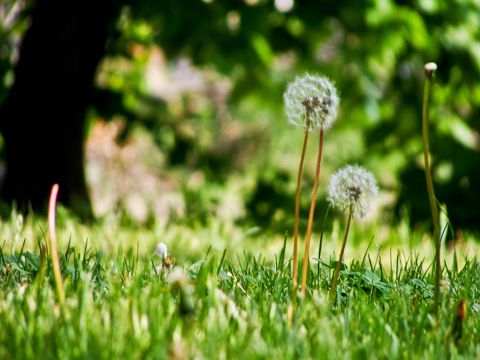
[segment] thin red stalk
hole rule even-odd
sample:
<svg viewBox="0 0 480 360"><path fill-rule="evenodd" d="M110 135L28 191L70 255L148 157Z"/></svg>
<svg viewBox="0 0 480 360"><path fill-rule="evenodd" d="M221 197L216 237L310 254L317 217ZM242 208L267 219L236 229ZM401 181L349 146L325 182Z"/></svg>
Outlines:
<svg viewBox="0 0 480 360"><path fill-rule="evenodd" d="M292 297L295 298L297 289L298 265L298 229L299 225L300 203L300 193L302 177L304 161L309 132L306 129L305 133L302 150L298 173L296 193L295 202L295 209L294 232L294 237L293 260L293 266L292 289Z"/></svg>
<svg viewBox="0 0 480 360"><path fill-rule="evenodd" d="M48 220L49 236L52 266L54 274L55 285L59 302L62 307L65 301L65 297L62 278L61 276L59 259L57 249L56 226L56 204L59 188L58 184L54 184L51 190L50 199L49 198Z"/></svg>
<svg viewBox="0 0 480 360"><path fill-rule="evenodd" d="M316 169L315 178L312 193L309 215L307 227L304 258L302 272L302 276L301 291L304 296L306 292L306 286L308 273L310 241L312 230L313 221L319 180L323 148L324 136L324 132L323 127L320 131L319 147L318 154Z"/></svg>

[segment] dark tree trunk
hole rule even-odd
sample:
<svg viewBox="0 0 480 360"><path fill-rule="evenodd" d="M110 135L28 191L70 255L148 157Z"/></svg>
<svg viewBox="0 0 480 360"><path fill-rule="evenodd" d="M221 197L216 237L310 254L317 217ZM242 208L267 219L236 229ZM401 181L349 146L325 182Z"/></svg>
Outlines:
<svg viewBox="0 0 480 360"><path fill-rule="evenodd" d="M3 106L0 110L0 130L4 138L6 157L6 175L1 191L1 198L8 203L14 202L21 208L29 207L39 211L43 210L51 187L55 182L60 185L59 201L70 207L80 215L89 217L92 213L85 179L83 154L85 125L85 115L93 90L95 72L98 64L105 52L105 44L113 21L117 15L120 5L111 0L37 0L31 19L31 26L26 33L21 46L19 60L15 68L15 81Z"/></svg>

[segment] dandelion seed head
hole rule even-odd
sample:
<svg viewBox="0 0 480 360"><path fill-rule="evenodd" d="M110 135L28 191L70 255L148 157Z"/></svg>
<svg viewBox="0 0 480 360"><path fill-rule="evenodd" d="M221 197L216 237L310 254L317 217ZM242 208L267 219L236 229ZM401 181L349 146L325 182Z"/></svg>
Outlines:
<svg viewBox="0 0 480 360"><path fill-rule="evenodd" d="M290 123L296 126L303 126L306 130L310 131L315 127L326 129L331 126L336 117L339 100L336 89L332 82L327 78L322 76L306 74L300 77L296 77L288 86L283 96L284 102L285 112Z"/></svg>
<svg viewBox="0 0 480 360"><path fill-rule="evenodd" d="M348 209L352 206L353 214L356 218L363 218L369 210L372 198L376 196L378 192L377 184L374 176L368 171L361 166L353 165L348 165L335 172L331 177L328 190L328 201L334 206L344 211Z"/></svg>

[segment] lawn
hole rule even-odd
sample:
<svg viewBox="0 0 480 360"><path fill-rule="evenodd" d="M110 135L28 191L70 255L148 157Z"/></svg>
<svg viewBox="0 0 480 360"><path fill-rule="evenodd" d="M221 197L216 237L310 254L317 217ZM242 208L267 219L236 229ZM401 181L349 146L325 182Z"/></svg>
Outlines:
<svg viewBox="0 0 480 360"><path fill-rule="evenodd" d="M328 302L328 291L340 245L342 223L334 222L332 229L324 232L322 251L318 262L319 233L313 235L307 295L297 297L291 322L287 316L291 300L291 237L232 224L226 225L213 218L202 225L160 225L147 228L123 225L114 219L88 225L81 225L64 212L60 212L57 227L61 269L65 287L66 301L62 307L56 296L50 260L43 281L36 277L40 259L39 245L47 236L47 223L41 219L13 214L10 220L2 223L2 234L0 285L0 358L228 358L323 358L327 359L404 358L478 358L480 354L480 325L477 314L480 309L480 264L476 258L480 248L473 237L466 236L462 243L445 247L442 274L442 300L438 318L433 313L432 241L422 230L410 231L406 222L387 227L376 224L354 224L334 304ZM163 260L154 252L159 241L166 244L176 265L159 267ZM460 304L461 299L466 305L466 315Z"/></svg>

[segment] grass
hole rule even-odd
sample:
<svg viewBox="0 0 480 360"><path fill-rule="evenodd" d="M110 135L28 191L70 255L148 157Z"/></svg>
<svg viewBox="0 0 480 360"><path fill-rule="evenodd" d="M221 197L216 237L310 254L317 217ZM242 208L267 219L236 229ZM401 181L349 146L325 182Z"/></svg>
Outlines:
<svg viewBox="0 0 480 360"><path fill-rule="evenodd" d="M35 280L40 260L39 246L45 235L46 223L41 219L13 217L1 225L3 241L0 256L0 358L67 358L321 358L330 359L399 358L478 358L480 354L480 323L477 313L480 309L480 264L474 257L479 248L475 242L467 241L455 250L447 250L443 270L442 300L437 321L433 315L433 283L431 255L423 251L423 244L432 244L419 233L406 231L405 224L379 231L375 225L353 226L351 240L347 254L352 254L341 271L336 302L332 307L328 301L328 288L335 265L335 252L340 246L338 225L324 235L321 261L313 260L309 271L307 296L299 297L292 327L288 326L287 311L291 295L291 246L280 236L211 221L205 226L173 226L145 229L120 226L114 221L88 226L78 224L61 213L58 220L58 243L66 298L63 312L56 301L52 268L48 261L43 286L38 286ZM189 281L172 284L164 273L157 274L154 267L160 260L153 256L155 244L160 241L166 242L176 260L176 267L186 272ZM465 299L467 310L461 339L456 311L460 299ZM369 244L361 241L384 232L383 247L374 239ZM318 245L318 235L314 234L313 243ZM466 248L473 251L466 257Z"/></svg>

